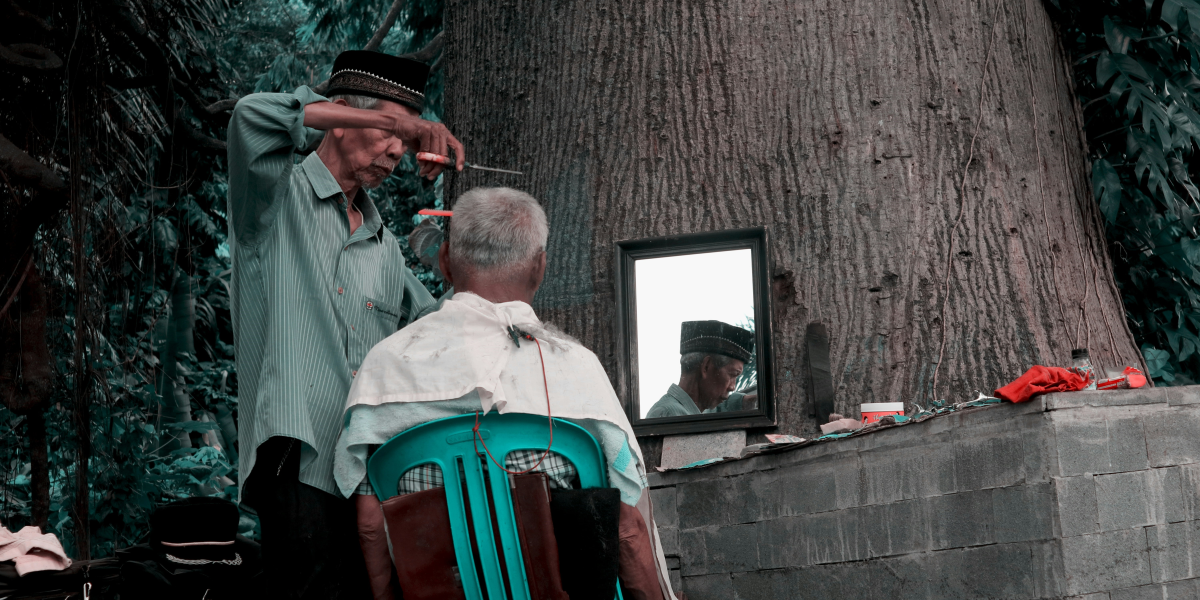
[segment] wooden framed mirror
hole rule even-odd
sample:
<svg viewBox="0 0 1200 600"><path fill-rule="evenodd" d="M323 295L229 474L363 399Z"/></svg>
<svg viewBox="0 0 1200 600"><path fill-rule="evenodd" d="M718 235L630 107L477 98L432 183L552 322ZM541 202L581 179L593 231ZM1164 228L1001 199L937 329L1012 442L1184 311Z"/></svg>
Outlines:
<svg viewBox="0 0 1200 600"><path fill-rule="evenodd" d="M618 389L637 435L660 435L774 426L775 412L767 231L761 227L621 241L616 242L616 334L619 356Z"/></svg>

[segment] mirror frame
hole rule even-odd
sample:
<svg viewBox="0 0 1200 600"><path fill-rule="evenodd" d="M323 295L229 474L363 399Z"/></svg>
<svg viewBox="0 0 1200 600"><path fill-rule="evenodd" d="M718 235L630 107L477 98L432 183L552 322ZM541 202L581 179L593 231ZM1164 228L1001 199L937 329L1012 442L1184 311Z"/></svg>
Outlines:
<svg viewBox="0 0 1200 600"><path fill-rule="evenodd" d="M618 357L618 389L634 432L639 436L654 436L776 426L776 419L769 268L768 233L766 227L759 227L618 241L615 245L615 279L617 306L615 323ZM718 413L649 419L640 418L636 335L637 329L635 260L741 249L751 249L756 345L758 363L759 409L753 412Z"/></svg>

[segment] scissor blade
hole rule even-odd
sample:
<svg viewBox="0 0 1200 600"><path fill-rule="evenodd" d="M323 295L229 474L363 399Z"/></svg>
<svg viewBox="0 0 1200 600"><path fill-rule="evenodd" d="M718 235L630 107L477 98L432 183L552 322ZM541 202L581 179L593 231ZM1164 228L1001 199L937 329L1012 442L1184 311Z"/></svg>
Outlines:
<svg viewBox="0 0 1200 600"><path fill-rule="evenodd" d="M520 175L524 173L516 171L482 166L471 164L467 165L470 168L489 171Z"/></svg>

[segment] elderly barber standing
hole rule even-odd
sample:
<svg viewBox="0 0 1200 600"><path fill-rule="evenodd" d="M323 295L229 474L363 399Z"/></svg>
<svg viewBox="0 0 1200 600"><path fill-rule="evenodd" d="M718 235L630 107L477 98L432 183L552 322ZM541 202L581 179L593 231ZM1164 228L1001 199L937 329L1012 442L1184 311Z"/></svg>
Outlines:
<svg viewBox="0 0 1200 600"><path fill-rule="evenodd" d="M261 522L264 569L274 598L357 598L368 594L352 503L338 495L332 473L333 448L340 430L343 404L360 364L371 347L434 306L433 299L406 266L396 239L382 224L378 210L363 189L380 186L408 149L447 155L452 148L462 169L463 147L443 125L419 119L428 67L421 63L375 52L345 52L335 60L327 99L304 86L289 94L253 94L237 102L228 133L230 246L233 265L231 299L239 384L239 436L242 503L256 511ZM436 178L441 167L427 163L420 175ZM296 154L317 148L300 161Z"/></svg>

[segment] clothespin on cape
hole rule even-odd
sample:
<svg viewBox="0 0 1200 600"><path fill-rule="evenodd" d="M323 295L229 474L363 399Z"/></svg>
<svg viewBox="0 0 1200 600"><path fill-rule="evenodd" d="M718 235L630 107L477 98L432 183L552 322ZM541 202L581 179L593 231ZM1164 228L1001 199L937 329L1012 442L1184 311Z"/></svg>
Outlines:
<svg viewBox="0 0 1200 600"><path fill-rule="evenodd" d="M534 340L532 335L521 330L515 326L510 326L508 330L510 336L513 340L515 345L519 348L520 346L519 339Z"/></svg>

